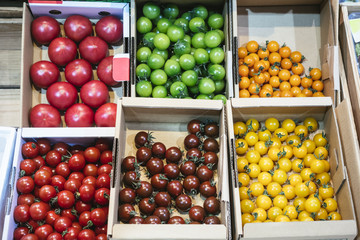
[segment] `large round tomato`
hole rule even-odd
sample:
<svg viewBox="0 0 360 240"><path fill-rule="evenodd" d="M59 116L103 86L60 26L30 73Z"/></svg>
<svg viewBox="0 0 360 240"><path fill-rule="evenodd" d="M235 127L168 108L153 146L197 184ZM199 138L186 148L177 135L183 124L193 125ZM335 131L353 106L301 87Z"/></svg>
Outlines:
<svg viewBox="0 0 360 240"><path fill-rule="evenodd" d="M86 105L82 103L72 105L70 108L69 107L65 114L65 121L67 126L70 127L90 127L93 125L94 121L94 113L92 109Z"/></svg>
<svg viewBox="0 0 360 240"><path fill-rule="evenodd" d="M77 91L75 87L71 84L67 82L56 82L49 87L46 93L46 96L49 103L53 106L60 110L65 110L75 103L77 99Z"/></svg>
<svg viewBox="0 0 360 240"><path fill-rule="evenodd" d="M105 58L99 63L99 64L97 68L97 73L99 80L110 86L114 86L118 84L118 82L114 80L113 75L113 56L109 56Z"/></svg>
<svg viewBox="0 0 360 240"><path fill-rule="evenodd" d="M77 54L77 47L75 43L70 39L62 37L61 37L54 39L50 44L48 49L48 53L50 60L54 63L59 66L64 66L76 58Z"/></svg>
<svg viewBox="0 0 360 240"><path fill-rule="evenodd" d="M93 75L92 68L90 63L83 59L76 59L68 64L65 68L65 77L68 82L78 87L82 86L83 85L87 82L91 80Z"/></svg>
<svg viewBox="0 0 360 240"><path fill-rule="evenodd" d="M96 24L95 29L97 36L98 36L105 41L110 44L112 44L116 43L120 41L123 35L123 25L121 21L117 18L113 16L106 16L98 21Z"/></svg>
<svg viewBox="0 0 360 240"><path fill-rule="evenodd" d="M108 46L105 41L104 42L101 38L92 36L89 36L79 43L79 49L81 57L88 61L92 64L97 64L104 58L105 58L108 52Z"/></svg>
<svg viewBox="0 0 360 240"><path fill-rule="evenodd" d="M53 18L48 16L43 16L36 18L31 24L31 32L32 36L37 43L46 45L48 44L54 39L59 36L60 32L60 26L58 22Z"/></svg>
<svg viewBox="0 0 360 240"><path fill-rule="evenodd" d="M97 80L93 80L83 85L80 91L80 96L82 101L87 105L93 108L95 108L99 107L104 104L105 104L109 96L109 92L106 86L103 82Z"/></svg>
<svg viewBox="0 0 360 240"><path fill-rule="evenodd" d="M115 127L116 114L117 106L115 103L107 103L98 108L98 109L95 113L95 122L96 126L101 127Z"/></svg>
<svg viewBox="0 0 360 240"><path fill-rule="evenodd" d="M60 75L60 71L59 70L55 64L49 61L38 61L31 66L30 71L30 77L33 82L35 86L42 88L46 88L50 86L52 84L58 81Z"/></svg>
<svg viewBox="0 0 360 240"><path fill-rule="evenodd" d="M83 16L79 15L72 15L67 18L64 24L64 28L66 36L72 40L76 42L80 42L82 40L86 37L91 35L92 33L92 24L89 19Z"/></svg>
<svg viewBox="0 0 360 240"><path fill-rule="evenodd" d="M58 110L52 106L48 104L39 104L37 105L31 109L30 114L30 122L33 128L34 127L59 127L61 122L61 119L60 114Z"/></svg>

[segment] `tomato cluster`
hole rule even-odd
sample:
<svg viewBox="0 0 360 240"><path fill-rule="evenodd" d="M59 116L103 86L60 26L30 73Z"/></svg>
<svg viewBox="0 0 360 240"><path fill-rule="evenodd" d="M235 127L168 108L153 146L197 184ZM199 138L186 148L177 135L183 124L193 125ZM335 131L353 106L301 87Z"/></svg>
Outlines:
<svg viewBox="0 0 360 240"><path fill-rule="evenodd" d="M119 194L119 205L118 214L120 222L132 224L158 224L162 223L173 224L183 224L187 223L196 224L221 224L220 218L216 216L220 213L220 202L217 198L216 183L214 182L217 172L219 145L217 140L219 133L219 126L212 121L206 124L196 119L189 122L187 126L189 133L184 140L186 155L183 159L183 152L176 146L168 148L161 142L153 142L152 134L141 131L135 135L136 156L127 156L122 160L121 169L123 173L122 181L124 185Z"/></svg>
<svg viewBox="0 0 360 240"><path fill-rule="evenodd" d="M322 75L320 68L309 68L309 76L304 74L305 72L302 63L305 58L299 51L292 51L288 46L284 45L280 47L278 42L274 41L267 42L265 47L260 46L256 41L253 40L238 49L239 61L238 59L240 80L239 85L239 98L258 97L324 97L323 91L324 85L321 79Z"/></svg>
<svg viewBox="0 0 360 240"><path fill-rule="evenodd" d="M89 127L95 124L100 127L115 127L116 103L107 103L109 99L109 88L118 84L112 77L112 67L113 56L107 56L110 48L115 44L119 44L122 38L123 30L122 22L114 16L106 16L99 20L94 27L97 36L93 36L93 24L88 18L78 15L72 15L67 18L63 26L65 36L61 35L61 27L59 22L50 16L42 16L34 19L31 25L31 33L34 41L40 45L48 45L48 56L51 61L43 60L34 63L30 68L30 77L36 88L47 88L46 97L49 104L39 104L33 107L30 113L30 122L33 127L59 127L61 123L61 113L65 114L65 122L68 127ZM64 72L66 81L60 81L60 72ZM78 102L78 94L82 102ZM92 73L96 68L96 75ZM78 49L80 54L78 59Z"/></svg>
<svg viewBox="0 0 360 240"><path fill-rule="evenodd" d="M174 98L185 98L214 99L226 101L225 92L225 69L223 65L225 54L223 49L224 35L223 31L224 19L222 15L218 13L209 13L207 9L203 6L199 5L190 10L185 12L179 17L180 12L178 6L174 4L166 4L163 6L153 2L147 2L142 9L143 16L140 16L137 21L137 28L139 44L136 56L138 64L136 68L136 75L137 79L136 90L137 95L141 97L146 97L163 98L167 97Z"/></svg>
<svg viewBox="0 0 360 240"><path fill-rule="evenodd" d="M27 142L21 146L24 159L20 164L20 176L16 183L16 188L19 194L13 217L18 226L15 230L13 236L15 240L31 240L84 239L107 239L107 221L110 192L110 177L112 158L112 152L109 143L103 139L98 139L94 146L85 147L80 145L70 146L62 141L51 146L48 139L39 139L35 142Z"/></svg>
<svg viewBox="0 0 360 240"><path fill-rule="evenodd" d="M255 119L249 119L245 122L238 121L234 124L235 144L236 152L238 156L237 161L238 178L240 186L239 190L243 225L247 223L256 222L312 221L317 220L341 220L341 215L337 211L337 202L334 197L334 190L331 185L330 166L328 159L328 143L325 133L318 130L319 123L312 117L308 117L301 123L297 123L291 119L286 119L280 123L275 117L266 119L264 126L260 128L260 123Z"/></svg>

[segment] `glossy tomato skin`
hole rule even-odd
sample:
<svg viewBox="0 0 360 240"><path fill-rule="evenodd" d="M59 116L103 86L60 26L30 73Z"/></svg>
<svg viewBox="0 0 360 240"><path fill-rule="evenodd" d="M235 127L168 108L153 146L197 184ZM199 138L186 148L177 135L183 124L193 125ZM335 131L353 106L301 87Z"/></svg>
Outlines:
<svg viewBox="0 0 360 240"><path fill-rule="evenodd" d="M54 230L58 232L58 233L62 233L64 231L72 225L72 222L70 218L66 217L59 217L59 218L55 220L54 225Z"/></svg>
<svg viewBox="0 0 360 240"><path fill-rule="evenodd" d="M60 162L56 167L55 169L55 173L64 177L65 178L69 176L71 171L70 170L69 165L68 167L68 163L64 162Z"/></svg>
<svg viewBox="0 0 360 240"><path fill-rule="evenodd" d="M151 196L153 192L153 188L151 184L149 182L145 181L141 181L138 188L136 189L136 193L139 197L144 198L149 197Z"/></svg>
<svg viewBox="0 0 360 240"><path fill-rule="evenodd" d="M68 155L68 153L69 145L63 142L58 142L53 145L53 150L55 150L59 152L63 155Z"/></svg>
<svg viewBox="0 0 360 240"><path fill-rule="evenodd" d="M72 15L67 18L64 24L64 28L66 36L72 40L76 42L80 42L82 40L86 37L91 35L92 33L92 24L89 19L83 16L79 15Z"/></svg>
<svg viewBox="0 0 360 240"><path fill-rule="evenodd" d="M64 66L66 65L76 58L77 54L77 47L75 43L70 39L62 37L61 37L54 39L50 44L48 49L48 53L50 60L54 63L59 66Z"/></svg>
<svg viewBox="0 0 360 240"><path fill-rule="evenodd" d="M107 174L102 174L98 176L96 180L96 188L106 188L110 189L110 182L111 180L109 175Z"/></svg>
<svg viewBox="0 0 360 240"><path fill-rule="evenodd" d="M93 125L94 121L94 113L92 109L88 106L87 105L82 103L72 105L70 108L68 108L65 114L65 121L67 126L70 127L90 127Z"/></svg>
<svg viewBox="0 0 360 240"><path fill-rule="evenodd" d="M192 161L188 161L184 162L184 163L180 165L180 170L181 172L184 176L195 175L196 171L196 164Z"/></svg>
<svg viewBox="0 0 360 240"><path fill-rule="evenodd" d="M118 213L119 220L126 223L133 217L132 215L133 211L135 211L134 207L130 204L123 204L119 206Z"/></svg>
<svg viewBox="0 0 360 240"><path fill-rule="evenodd" d="M97 169L98 169L96 165L94 164L86 164L83 170L84 175L87 176L91 176L96 177L97 175Z"/></svg>
<svg viewBox="0 0 360 240"><path fill-rule="evenodd" d="M48 104L38 104L31 109L30 114L30 122L32 127L59 127L61 123L61 119L59 111L54 107Z"/></svg>
<svg viewBox="0 0 360 240"><path fill-rule="evenodd" d="M24 236L20 239L23 240L39 240L38 236L35 234L28 234Z"/></svg>
<svg viewBox="0 0 360 240"><path fill-rule="evenodd" d="M15 222L19 223L23 223L27 222L30 218L30 207L28 205L24 204L22 205L17 205L14 210L14 218Z"/></svg>
<svg viewBox="0 0 360 240"><path fill-rule="evenodd" d="M182 154L181 150L177 147L171 147L166 150L165 157L167 161L168 162L173 163L177 163L181 160L182 156Z"/></svg>
<svg viewBox="0 0 360 240"><path fill-rule="evenodd" d="M13 236L14 240L20 240L21 238L29 233L29 229L25 227L17 227L14 231Z"/></svg>
<svg viewBox="0 0 360 240"><path fill-rule="evenodd" d="M72 172L69 177L69 179L73 178L79 180L81 183L85 177L83 173L78 171L79 172ZM82 165L81 161L79 164ZM80 158L79 158L80 160L82 159Z"/></svg>
<svg viewBox="0 0 360 240"><path fill-rule="evenodd" d="M206 218L205 216L204 223L205 224L221 224L221 223L220 219L216 216L207 216Z"/></svg>
<svg viewBox="0 0 360 240"><path fill-rule="evenodd" d="M110 144L111 144L107 139L103 138L98 138L95 143L95 147L99 149L101 153L102 152L106 150L110 150Z"/></svg>
<svg viewBox="0 0 360 240"><path fill-rule="evenodd" d="M59 175L55 175L51 177L51 185L55 187L55 185L58 189L60 191L64 189L64 187L66 180L63 176Z"/></svg>
<svg viewBox="0 0 360 240"><path fill-rule="evenodd" d="M161 221L159 217L152 215L150 216L149 216L145 219L144 224L161 224Z"/></svg>
<svg viewBox="0 0 360 240"><path fill-rule="evenodd" d="M201 131L201 126L202 122L201 121L197 119L194 119L192 120L188 123L187 128L188 132L192 134L196 134L196 133Z"/></svg>
<svg viewBox="0 0 360 240"><path fill-rule="evenodd" d="M41 201L45 202L49 202L52 198L56 196L56 190L53 186L49 185L45 185L41 187L39 191L39 196L41 200Z"/></svg>
<svg viewBox="0 0 360 240"><path fill-rule="evenodd" d="M143 146L144 147L140 147L136 152L136 158L138 162L139 163L146 164L151 158L152 154L151 149L148 148Z"/></svg>
<svg viewBox="0 0 360 240"><path fill-rule="evenodd" d="M40 150L38 144L35 142L26 142L26 143L22 145L22 153L24 157L28 158L32 158L36 157L39 153Z"/></svg>
<svg viewBox="0 0 360 240"><path fill-rule="evenodd" d="M178 216L174 216L172 217L168 220L167 224L185 224L185 221L182 217Z"/></svg>
<svg viewBox="0 0 360 240"><path fill-rule="evenodd" d="M206 214L204 209L203 208L203 207L195 205L195 206L192 207L189 211L189 216L192 221L196 221L201 222L204 220Z"/></svg>
<svg viewBox="0 0 360 240"><path fill-rule="evenodd" d="M53 150L49 151L46 155L45 160L48 166L49 165L51 167L56 167L60 164L62 160L62 156L59 152L55 150Z"/></svg>
<svg viewBox="0 0 360 240"><path fill-rule="evenodd" d="M180 181L176 180L172 180L167 186L167 190L170 195L174 198L175 198L180 195L183 191L183 187Z"/></svg>
<svg viewBox="0 0 360 240"><path fill-rule="evenodd" d="M17 201L17 205L20 205L25 204L29 206L33 203L35 202L35 196L32 194L21 194L20 196L19 194Z"/></svg>
<svg viewBox="0 0 360 240"><path fill-rule="evenodd" d="M46 96L49 103L53 106L60 110L65 110L75 103L78 97L76 88L71 84L67 82L56 82L49 87L46 93Z"/></svg>
<svg viewBox="0 0 360 240"><path fill-rule="evenodd" d="M45 224L41 226L40 226L36 229L34 233L36 234L34 235L37 235L40 240L46 240L49 235L53 232L53 228L49 224Z"/></svg>
<svg viewBox="0 0 360 240"><path fill-rule="evenodd" d="M61 234L57 232L55 232L51 233L48 237L47 240L62 240L62 235Z"/></svg>
<svg viewBox="0 0 360 240"><path fill-rule="evenodd" d="M89 147L85 149L84 154L85 159L87 162L94 163L98 162L98 161L100 158L100 154L101 154L99 149L95 147Z"/></svg>
<svg viewBox="0 0 360 240"><path fill-rule="evenodd" d="M34 177L34 181L37 186L50 185L51 183L52 173L47 170L43 169L39 169L35 174Z"/></svg>
<svg viewBox="0 0 360 240"><path fill-rule="evenodd" d="M100 81L104 82L106 85L110 86L114 86L120 83L116 81L115 81L113 77L113 56L109 56L105 58L101 60L102 61L98 64L97 71L97 75Z"/></svg>
<svg viewBox="0 0 360 240"><path fill-rule="evenodd" d="M180 210L181 211L187 211L191 208L192 202L191 198L187 195L185 194L181 194L176 198L175 202L176 204L176 208Z"/></svg>
<svg viewBox="0 0 360 240"><path fill-rule="evenodd" d="M104 210L100 208L96 208L91 211L90 216L91 220L95 226L101 227L105 225L107 220L107 215L104 211Z"/></svg>
<svg viewBox="0 0 360 240"><path fill-rule="evenodd" d="M77 87L80 87L91 80L93 75L92 67L90 63L83 59L75 59L65 66L65 77L67 81Z"/></svg>
<svg viewBox="0 0 360 240"><path fill-rule="evenodd" d="M216 194L216 186L209 181L205 181L201 183L199 187L199 191L202 196L206 197L215 196Z"/></svg>
<svg viewBox="0 0 360 240"><path fill-rule="evenodd" d="M25 160L21 161L20 166L20 170L25 172L23 173L28 176L33 174L34 173L36 169L36 165L35 161L34 161L31 159L23 159Z"/></svg>
<svg viewBox="0 0 360 240"><path fill-rule="evenodd" d="M76 239L81 240L95 240L96 236L93 230L87 229L85 229L79 232L81 233L78 234L78 238Z"/></svg>
<svg viewBox="0 0 360 240"><path fill-rule="evenodd" d="M60 34L60 26L58 22L53 18L48 16L43 16L36 18L31 24L31 32L32 36L36 42L40 44L46 45L48 44Z"/></svg>
<svg viewBox="0 0 360 240"><path fill-rule="evenodd" d="M169 179L174 179L178 178L180 174L180 170L177 164L171 163L167 164L166 164L163 169L164 175Z"/></svg>
<svg viewBox="0 0 360 240"><path fill-rule="evenodd" d="M110 44L114 44L120 41L123 35L123 25L121 21L117 18L113 16L106 16L101 19L96 23L95 30L98 36L108 43Z"/></svg>
<svg viewBox="0 0 360 240"><path fill-rule="evenodd" d="M30 207L30 215L32 219L36 221L40 221L45 219L48 211L50 210L50 206L47 204L43 202L34 202Z"/></svg>
<svg viewBox="0 0 360 240"><path fill-rule="evenodd" d="M95 122L96 126L101 127L115 127L116 119L117 104L113 103L105 103L99 107L95 113Z"/></svg>
<svg viewBox="0 0 360 240"><path fill-rule="evenodd" d="M89 184L94 186L95 188L96 186L96 178L93 176L88 176L84 178L82 182L82 184Z"/></svg>
<svg viewBox="0 0 360 240"><path fill-rule="evenodd" d="M80 198L82 201L87 203L93 200L95 193L95 188L94 186L85 184L86 185L82 185L79 190L80 194Z"/></svg>
<svg viewBox="0 0 360 240"><path fill-rule="evenodd" d="M47 88L54 83L58 81L60 76L60 72L57 66L53 63L49 61L39 61L33 64L30 69L30 77L35 86L39 87L40 88Z"/></svg>
<svg viewBox="0 0 360 240"><path fill-rule="evenodd" d="M203 206L204 210L209 214L218 215L216 214L220 213L220 202L216 197L212 196L210 197L209 197L204 201Z"/></svg>
<svg viewBox="0 0 360 240"><path fill-rule="evenodd" d="M37 143L39 147L39 155L44 155L48 153L51 149L51 144L49 140L44 138L39 138L41 139L37 139Z"/></svg>
<svg viewBox="0 0 360 240"><path fill-rule="evenodd" d="M57 214L54 210L52 210L48 212L47 213L45 220L46 223L52 225L53 227L55 220L56 220L61 217L59 216L61 215Z"/></svg>
<svg viewBox="0 0 360 240"><path fill-rule="evenodd" d="M79 47L80 54L82 58L86 60L92 64L97 64L104 58L105 58L108 52L108 46L105 41L104 42L101 38L92 36L89 36L80 42Z"/></svg>
<svg viewBox="0 0 360 240"><path fill-rule="evenodd" d="M152 148L151 148L153 156L158 158L163 159L165 158L166 148L164 144L160 142L155 142L152 146Z"/></svg>
<svg viewBox="0 0 360 240"><path fill-rule="evenodd" d="M90 107L95 108L97 108L104 104L105 104L109 97L109 93L108 89L104 83L100 81L96 80L93 80L88 82L81 87L80 93L80 97L84 103Z"/></svg>
<svg viewBox="0 0 360 240"><path fill-rule="evenodd" d="M100 188L95 191L95 197L94 195L95 201L96 203L102 206L107 206L109 203L110 194L110 190L106 188Z"/></svg>
<svg viewBox="0 0 360 240"><path fill-rule="evenodd" d="M106 150L102 152L100 158L100 163L103 164L107 164L111 162L112 162L112 151L110 150Z"/></svg>
<svg viewBox="0 0 360 240"><path fill-rule="evenodd" d="M134 216L134 217L130 219L128 223L131 224L144 224L144 220L143 218L138 216Z"/></svg>
<svg viewBox="0 0 360 240"><path fill-rule="evenodd" d="M58 203L59 207L64 208L62 209L67 209L72 207L73 206L75 202L75 198L73 193L72 192L67 190L63 190L57 194L58 199Z"/></svg>
<svg viewBox="0 0 360 240"><path fill-rule="evenodd" d="M64 236L64 240L75 240L77 239L79 234L81 230L74 227L70 227L67 229L67 233Z"/></svg>
<svg viewBox="0 0 360 240"><path fill-rule="evenodd" d="M105 174L103 173L107 174L110 174L112 169L112 166L109 164L105 164L101 165L98 169L98 175Z"/></svg>

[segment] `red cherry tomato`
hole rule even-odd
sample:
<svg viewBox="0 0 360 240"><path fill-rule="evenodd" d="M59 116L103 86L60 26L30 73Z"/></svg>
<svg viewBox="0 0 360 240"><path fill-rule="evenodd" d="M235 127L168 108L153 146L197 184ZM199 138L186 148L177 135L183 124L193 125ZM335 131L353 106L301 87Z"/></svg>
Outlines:
<svg viewBox="0 0 360 240"><path fill-rule="evenodd" d="M22 145L22 153L25 158L34 158L39 155L39 149L40 151L38 144L34 142L26 142L26 143Z"/></svg>
<svg viewBox="0 0 360 240"><path fill-rule="evenodd" d="M86 164L85 159L83 154L77 153L73 155L72 155L70 159L69 160L68 164L71 171L80 171L84 168Z"/></svg>
<svg viewBox="0 0 360 240"><path fill-rule="evenodd" d="M40 200L47 203L48 202L57 195L56 189L53 186L49 185L45 185L40 188L39 193Z"/></svg>
<svg viewBox="0 0 360 240"><path fill-rule="evenodd" d="M89 147L85 149L84 154L85 159L87 162L94 163L98 162L100 158L100 154L101 154L99 149L95 147Z"/></svg>
<svg viewBox="0 0 360 240"><path fill-rule="evenodd" d="M50 206L47 204L43 202L34 202L30 207L30 214L31 218L35 221L40 221L45 219L48 211L50 210Z"/></svg>
<svg viewBox="0 0 360 240"><path fill-rule="evenodd" d="M103 151L100 156L100 163L103 164L107 164L111 162L112 162L112 151L110 150L105 150L107 151Z"/></svg>
<svg viewBox="0 0 360 240"><path fill-rule="evenodd" d="M64 208L62 209L67 209L72 207L73 206L75 202L75 198L73 193L67 190L63 190L57 194L58 199L58 203L59 207Z"/></svg>
<svg viewBox="0 0 360 240"><path fill-rule="evenodd" d="M48 16L43 16L36 18L31 24L31 32L32 36L37 43L46 45L48 44L60 34L60 26L58 22L53 18Z"/></svg>
<svg viewBox="0 0 360 240"><path fill-rule="evenodd" d="M13 217L14 215L14 218L15 222L20 223L26 223L30 218L30 207L28 205L24 204L23 205L19 205L15 207Z"/></svg>

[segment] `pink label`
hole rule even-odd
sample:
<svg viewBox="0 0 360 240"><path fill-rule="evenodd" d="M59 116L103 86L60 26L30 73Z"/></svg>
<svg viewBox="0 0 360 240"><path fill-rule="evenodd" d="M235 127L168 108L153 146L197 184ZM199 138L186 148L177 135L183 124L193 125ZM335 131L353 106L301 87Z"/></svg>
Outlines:
<svg viewBox="0 0 360 240"><path fill-rule="evenodd" d="M28 0L28 3L34 3L49 4L62 4L63 1L61 0Z"/></svg>
<svg viewBox="0 0 360 240"><path fill-rule="evenodd" d="M129 81L130 79L130 60L128 56L123 56L126 54L118 54L121 56L114 56L113 61L113 77L115 81Z"/></svg>

